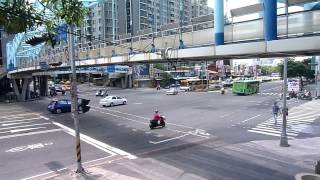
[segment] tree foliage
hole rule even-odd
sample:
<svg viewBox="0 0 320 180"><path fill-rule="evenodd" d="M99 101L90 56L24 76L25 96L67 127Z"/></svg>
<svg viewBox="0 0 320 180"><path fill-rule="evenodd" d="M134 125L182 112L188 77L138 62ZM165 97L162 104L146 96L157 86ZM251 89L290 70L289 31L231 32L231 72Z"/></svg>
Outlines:
<svg viewBox="0 0 320 180"><path fill-rule="evenodd" d="M262 66L261 69L263 75L271 75L273 73L279 73L280 71L279 67L277 66Z"/></svg>
<svg viewBox="0 0 320 180"><path fill-rule="evenodd" d="M43 8L41 8L42 10L37 9L27 0L0 0L0 25L4 30L6 32L10 34L14 34L27 31L27 30L44 25L45 25L47 31L46 35L49 42L54 43L55 31L58 25L62 23L65 23L69 25L81 26L84 18L88 11L79 0L38 0L41 4ZM45 11L51 11L54 17L48 17Z"/></svg>
<svg viewBox="0 0 320 180"><path fill-rule="evenodd" d="M35 8L26 0L5 0L0 2L0 27L4 27L3 28L6 32L14 34L15 33L23 32L32 27L36 25L41 25L42 21L41 14L35 10Z"/></svg>
<svg viewBox="0 0 320 180"><path fill-rule="evenodd" d="M309 59L306 59L301 62L297 61L295 61L292 59L291 58L288 62L288 71L287 76L290 77L301 77L303 76L309 79L315 78L314 77L314 72L315 71L311 70L311 64L310 66L311 61L310 57ZM283 63L279 65L280 72L283 77Z"/></svg>
<svg viewBox="0 0 320 180"><path fill-rule="evenodd" d="M162 79L160 82L160 86L163 87L170 85L170 84L172 77L169 73L163 72L164 73L160 73L162 74L160 75Z"/></svg>

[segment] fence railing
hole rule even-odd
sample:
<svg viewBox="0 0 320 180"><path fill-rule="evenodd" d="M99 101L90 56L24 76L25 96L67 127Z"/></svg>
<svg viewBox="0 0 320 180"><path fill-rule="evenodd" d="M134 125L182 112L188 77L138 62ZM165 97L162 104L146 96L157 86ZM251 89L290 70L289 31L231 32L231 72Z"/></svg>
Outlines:
<svg viewBox="0 0 320 180"><path fill-rule="evenodd" d="M76 49L76 59L81 60L103 58L109 58L113 56L121 56L130 54L129 50L132 40L132 45L133 53L137 53L150 52L152 43L158 51L169 47L178 49L180 41L179 36L182 32L182 38L185 48L204 46L214 44L213 21L207 21L209 22L204 22L166 30L144 34L138 36L130 37L126 36L126 38L117 40L112 42L102 42L96 45ZM308 11L292 13L287 16L285 15L279 15L277 20L278 38L289 37L295 37L319 34L320 32L320 10L316 10L314 11ZM260 40L264 40L264 23L262 18L257 19L243 22L231 23L225 25L225 43L233 43ZM20 58L17 64L17 68L22 68L36 66L42 61L46 61L48 64L60 62L66 65L69 65L68 54L67 47L58 47L46 54L34 58L28 59Z"/></svg>

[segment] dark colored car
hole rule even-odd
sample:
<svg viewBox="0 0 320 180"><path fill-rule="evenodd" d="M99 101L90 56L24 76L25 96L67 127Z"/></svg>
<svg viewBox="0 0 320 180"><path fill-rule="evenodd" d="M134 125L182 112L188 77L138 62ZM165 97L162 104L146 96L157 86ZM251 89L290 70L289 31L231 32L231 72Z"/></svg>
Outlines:
<svg viewBox="0 0 320 180"><path fill-rule="evenodd" d="M63 99L65 100L54 100L49 103L48 107L48 111L50 111L52 113L57 113L57 114L65 112L71 112L71 100Z"/></svg>
<svg viewBox="0 0 320 180"><path fill-rule="evenodd" d="M58 93L59 92L63 94L65 94L66 91L60 86L53 86L49 87L50 91L57 92Z"/></svg>

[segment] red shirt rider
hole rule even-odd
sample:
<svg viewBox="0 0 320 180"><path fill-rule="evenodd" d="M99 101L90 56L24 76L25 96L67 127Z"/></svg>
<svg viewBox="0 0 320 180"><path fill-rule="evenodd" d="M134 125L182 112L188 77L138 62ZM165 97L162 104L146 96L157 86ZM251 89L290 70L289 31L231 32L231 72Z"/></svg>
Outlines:
<svg viewBox="0 0 320 180"><path fill-rule="evenodd" d="M158 121L162 120L161 119L161 117L158 111L159 110L156 110L154 115L153 120Z"/></svg>

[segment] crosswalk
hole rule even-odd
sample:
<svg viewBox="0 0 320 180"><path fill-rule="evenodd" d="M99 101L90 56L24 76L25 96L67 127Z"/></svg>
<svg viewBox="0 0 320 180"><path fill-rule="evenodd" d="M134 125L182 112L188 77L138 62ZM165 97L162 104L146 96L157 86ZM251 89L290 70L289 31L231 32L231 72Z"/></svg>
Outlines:
<svg viewBox="0 0 320 180"><path fill-rule="evenodd" d="M294 138L298 136L301 132L312 124L320 115L320 101L315 100L293 108L289 110L289 114L287 122L287 134L289 138ZM267 121L263 122L248 130L248 132L256 133L261 134L280 137L281 136L282 128L282 116L278 118L278 122L275 126L273 118L268 119Z"/></svg>
<svg viewBox="0 0 320 180"><path fill-rule="evenodd" d="M261 92L256 94L261 95L274 96L280 96L281 94L281 93L267 92Z"/></svg>
<svg viewBox="0 0 320 180"><path fill-rule="evenodd" d="M52 132L62 131L62 129L56 126L45 117L42 116L38 113L31 112L26 110L22 110L21 108L16 108L13 106L0 106L0 140L5 139L9 139L11 138L25 136L37 134L42 134Z"/></svg>

